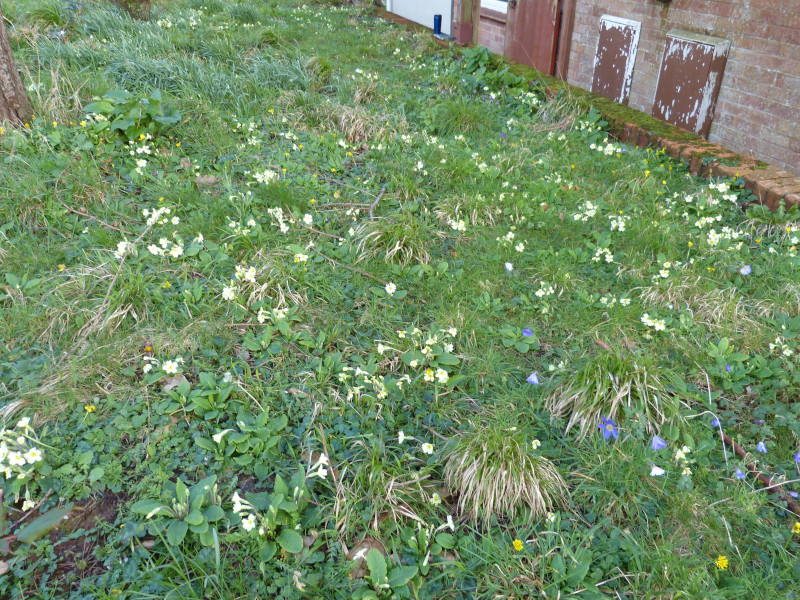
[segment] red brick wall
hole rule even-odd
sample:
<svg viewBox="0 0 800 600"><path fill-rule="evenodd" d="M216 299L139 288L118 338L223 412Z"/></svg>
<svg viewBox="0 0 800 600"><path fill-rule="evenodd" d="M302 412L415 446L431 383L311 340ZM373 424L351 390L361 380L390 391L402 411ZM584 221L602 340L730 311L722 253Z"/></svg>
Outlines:
<svg viewBox="0 0 800 600"><path fill-rule="evenodd" d="M502 55L504 53L505 31L506 15L493 10L488 10L482 7L479 28L479 44L485 46L494 53Z"/></svg>
<svg viewBox="0 0 800 600"><path fill-rule="evenodd" d="M752 155L769 163L800 173L800 0L674 0L667 6L655 0L576 0L574 28L568 70L568 82L590 89L600 20L604 13L641 21L642 27L631 87L630 106L648 113L652 112L656 84L667 32L677 28L728 39L731 46L711 129L709 139L739 153Z"/></svg>

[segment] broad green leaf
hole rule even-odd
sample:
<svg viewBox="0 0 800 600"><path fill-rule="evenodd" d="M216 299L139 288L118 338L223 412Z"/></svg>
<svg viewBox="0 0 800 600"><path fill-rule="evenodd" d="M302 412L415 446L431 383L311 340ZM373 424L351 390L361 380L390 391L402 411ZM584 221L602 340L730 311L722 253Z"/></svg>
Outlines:
<svg viewBox="0 0 800 600"><path fill-rule="evenodd" d="M198 510L192 510L183 520L190 525L199 525L204 522L203 514Z"/></svg>
<svg viewBox="0 0 800 600"><path fill-rule="evenodd" d="M274 556L277 551L277 545L273 542L267 542L261 547L260 558L262 561L267 562L271 560Z"/></svg>
<svg viewBox="0 0 800 600"><path fill-rule="evenodd" d="M201 521L203 522L198 525L190 525L189 528L190 531L197 534L203 534L209 530L209 523L205 521Z"/></svg>
<svg viewBox="0 0 800 600"><path fill-rule="evenodd" d="M387 581L387 568L384 556L376 548L371 548L368 552L366 558L367 565L370 571L370 575L374 584L377 585L381 585Z"/></svg>
<svg viewBox="0 0 800 600"><path fill-rule="evenodd" d="M388 578L388 582L392 589L406 585L418 572L418 566L400 566L402 567L397 567L392 570Z"/></svg>
<svg viewBox="0 0 800 600"><path fill-rule="evenodd" d="M206 521L213 522L223 518L225 514L223 509L216 505L212 505L207 507L202 511L203 517Z"/></svg>
<svg viewBox="0 0 800 600"><path fill-rule="evenodd" d="M175 492L176 498L180 504L187 502L189 498L189 492L188 488L182 479L178 478L175 485Z"/></svg>
<svg viewBox="0 0 800 600"><path fill-rule="evenodd" d="M218 448L217 445L211 439L198 437L199 438L195 438L195 444L201 448L210 452L216 452Z"/></svg>
<svg viewBox="0 0 800 600"><path fill-rule="evenodd" d="M591 561L589 560L584 560L571 569L566 580L567 585L574 588L579 586L590 569Z"/></svg>
<svg viewBox="0 0 800 600"><path fill-rule="evenodd" d="M142 500L133 504L131 507L133 513L145 515L149 518L158 514L168 514L172 512L163 502L156 500Z"/></svg>
<svg viewBox="0 0 800 600"><path fill-rule="evenodd" d="M111 99L118 103L124 102L131 99L132 95L131 93L124 90L111 90L103 95L103 98Z"/></svg>
<svg viewBox="0 0 800 600"><path fill-rule="evenodd" d="M113 104L107 101L99 100L101 101L94 102L88 105L83 108L83 112L89 114L93 113L96 114L109 114L113 109Z"/></svg>
<svg viewBox="0 0 800 600"><path fill-rule="evenodd" d="M185 538L189 526L186 522L178 520L173 520L168 527L166 533L167 542L173 546L179 546Z"/></svg>
<svg viewBox="0 0 800 600"><path fill-rule="evenodd" d="M60 524L64 517L68 515L72 507L71 504L63 508L51 510L37 518L17 533L17 540L23 543L31 543L42 536L55 527Z"/></svg>
<svg viewBox="0 0 800 600"><path fill-rule="evenodd" d="M199 538L202 545L206 547L215 547L218 543L218 536L216 527L209 527L208 530L203 533L200 533Z"/></svg>
<svg viewBox="0 0 800 600"><path fill-rule="evenodd" d="M281 547L289 553L296 554L302 551L303 547L303 537L297 532L288 528L286 529L282 529L276 540Z"/></svg>
<svg viewBox="0 0 800 600"><path fill-rule="evenodd" d="M275 480L274 488L274 492L282 495L285 497L290 495L288 486L280 475L276 475Z"/></svg>
<svg viewBox="0 0 800 600"><path fill-rule="evenodd" d="M445 532L441 532L435 536L436 543L446 549L451 549L455 547L455 539L453 535Z"/></svg>
<svg viewBox="0 0 800 600"><path fill-rule="evenodd" d="M436 362L440 365L457 365L461 362L458 357L449 353L445 353L440 355L436 358Z"/></svg>

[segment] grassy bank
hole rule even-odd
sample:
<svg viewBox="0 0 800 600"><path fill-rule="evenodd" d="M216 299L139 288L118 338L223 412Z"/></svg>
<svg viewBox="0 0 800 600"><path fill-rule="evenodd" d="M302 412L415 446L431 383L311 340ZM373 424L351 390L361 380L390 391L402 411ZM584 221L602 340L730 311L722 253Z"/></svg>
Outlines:
<svg viewBox="0 0 800 600"><path fill-rule="evenodd" d="M752 207L740 181L698 180L665 154L608 141L599 114L504 69L483 49L454 52L373 15L369 6L293 2L231 3L197 0L155 5L151 22L134 21L114 6L93 2L79 9L51 3L4 2L15 53L37 111L32 123L0 133L0 396L4 405L2 465L9 533L56 507L73 508L59 527L31 544L11 541L12 553L1 554L0 596L14 598L795 598L800 519L788 508L797 486L800 304L799 215ZM784 496L756 481L758 471L781 483ZM722 444L723 433L737 442L745 457Z"/></svg>

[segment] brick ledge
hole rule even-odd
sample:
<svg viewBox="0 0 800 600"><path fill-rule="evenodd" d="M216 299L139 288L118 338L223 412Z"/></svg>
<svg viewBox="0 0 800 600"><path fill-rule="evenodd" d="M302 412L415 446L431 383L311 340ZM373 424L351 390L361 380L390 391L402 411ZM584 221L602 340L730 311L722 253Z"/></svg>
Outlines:
<svg viewBox="0 0 800 600"><path fill-rule="evenodd" d="M620 141L645 148L651 146L664 149L668 155L677 160L683 160L688 163L690 172L701 177L743 177L746 188L754 193L759 203L765 204L770 210L778 210L781 199L785 201L786 208L800 204L800 176L765 164L753 158L740 155L729 150L718 144L675 141L666 136L649 132L646 128L604 114L611 133ZM738 160L739 164L735 166L723 164L726 159ZM718 161L710 160L706 162L706 158L718 158Z"/></svg>

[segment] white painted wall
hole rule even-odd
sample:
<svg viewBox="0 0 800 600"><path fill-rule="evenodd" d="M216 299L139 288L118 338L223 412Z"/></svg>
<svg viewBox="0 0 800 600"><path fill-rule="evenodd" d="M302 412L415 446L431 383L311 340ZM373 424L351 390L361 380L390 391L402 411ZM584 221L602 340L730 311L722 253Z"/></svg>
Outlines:
<svg viewBox="0 0 800 600"><path fill-rule="evenodd" d="M451 35L451 31L453 16L452 0L391 0L387 5L387 9L391 12L429 28L433 30L433 19L435 14L442 14L442 31L444 34Z"/></svg>

